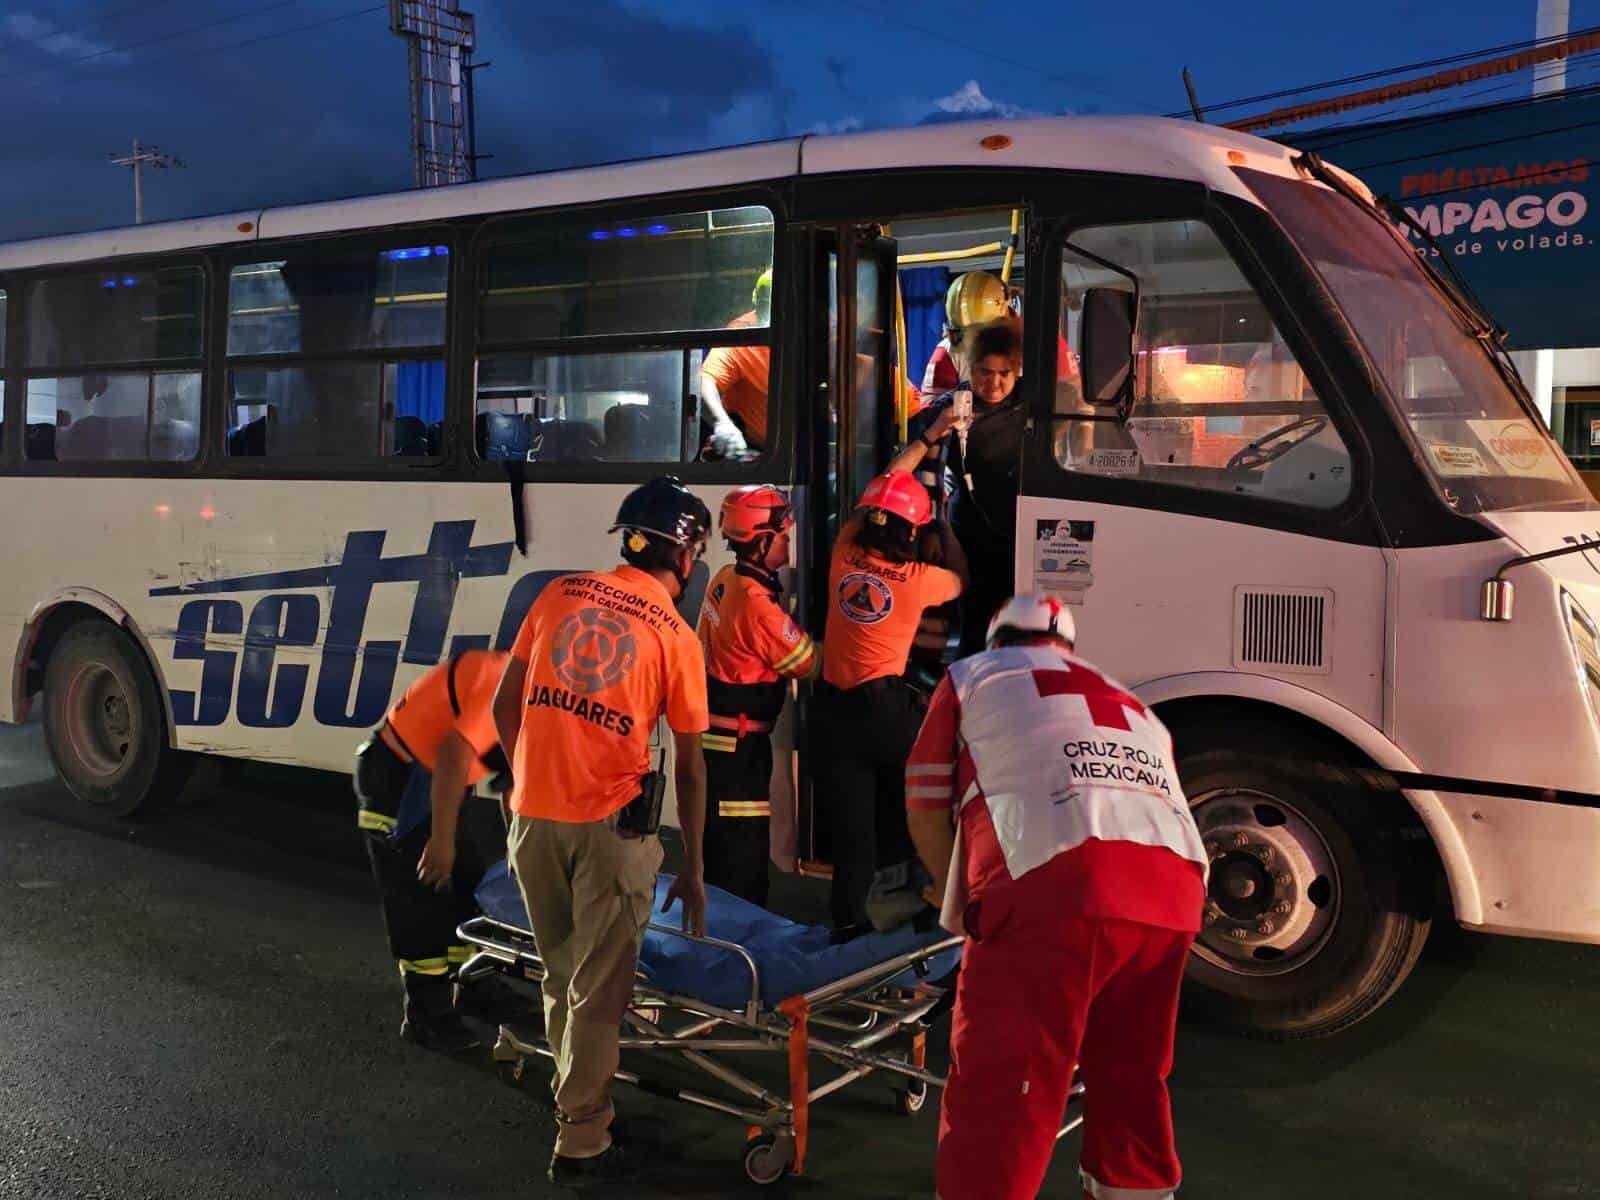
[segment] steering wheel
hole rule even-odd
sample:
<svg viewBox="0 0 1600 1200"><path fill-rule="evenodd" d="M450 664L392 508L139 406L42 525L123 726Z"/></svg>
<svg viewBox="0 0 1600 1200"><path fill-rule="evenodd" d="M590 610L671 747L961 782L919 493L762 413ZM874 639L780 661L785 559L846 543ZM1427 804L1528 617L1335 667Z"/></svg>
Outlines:
<svg viewBox="0 0 1600 1200"><path fill-rule="evenodd" d="M1328 425L1328 418L1322 414L1298 419L1273 431L1237 451L1225 464L1224 471L1238 471L1256 469L1277 460L1299 445L1316 436Z"/></svg>

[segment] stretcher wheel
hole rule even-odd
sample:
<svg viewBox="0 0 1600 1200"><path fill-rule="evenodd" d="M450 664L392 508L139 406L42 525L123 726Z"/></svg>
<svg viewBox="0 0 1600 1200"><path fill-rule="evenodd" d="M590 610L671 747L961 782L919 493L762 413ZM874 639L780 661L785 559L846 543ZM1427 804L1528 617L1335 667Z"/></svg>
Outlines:
<svg viewBox="0 0 1600 1200"><path fill-rule="evenodd" d="M748 1140L744 1154L744 1168L749 1179L758 1185L767 1186L780 1182L788 1173L791 1163L792 1143L779 1144L779 1139L772 1134L764 1134Z"/></svg>
<svg viewBox="0 0 1600 1200"><path fill-rule="evenodd" d="M905 1088L896 1090L896 1103L900 1112L908 1116L918 1113L925 1105L928 1093L928 1084L922 1080L913 1080Z"/></svg>

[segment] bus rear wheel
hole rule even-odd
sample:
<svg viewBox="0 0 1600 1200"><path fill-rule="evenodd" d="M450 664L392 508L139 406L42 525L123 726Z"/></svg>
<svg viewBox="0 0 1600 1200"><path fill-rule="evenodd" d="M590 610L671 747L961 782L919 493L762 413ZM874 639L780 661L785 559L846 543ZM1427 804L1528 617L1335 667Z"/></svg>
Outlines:
<svg viewBox="0 0 1600 1200"><path fill-rule="evenodd" d="M1428 935L1430 919L1417 897L1424 894L1400 818L1404 799L1367 794L1350 773L1328 763L1314 783L1279 763L1328 762L1321 747L1286 744L1280 734L1261 744L1275 747L1274 757L1234 750L1214 750L1180 756L1179 772L1211 863L1202 927L1186 974L1191 996L1211 1015L1242 1032L1278 1041L1331 1035L1369 1016L1393 994L1414 967Z"/></svg>
<svg viewBox="0 0 1600 1200"><path fill-rule="evenodd" d="M182 785L189 757L168 747L164 715L155 679L137 644L126 632L106 621L87 619L68 629L53 649L45 669L43 723L47 748L57 773L73 795L102 815L129 817L155 799L175 793Z"/></svg>

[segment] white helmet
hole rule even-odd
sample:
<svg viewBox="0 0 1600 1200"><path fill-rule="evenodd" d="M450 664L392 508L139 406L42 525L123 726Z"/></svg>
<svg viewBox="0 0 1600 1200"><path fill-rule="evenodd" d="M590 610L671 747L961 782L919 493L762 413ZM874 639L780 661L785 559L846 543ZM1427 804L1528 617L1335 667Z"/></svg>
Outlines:
<svg viewBox="0 0 1600 1200"><path fill-rule="evenodd" d="M994 615L988 627L986 645L993 649L997 635L1004 631L1053 637L1072 647L1075 641L1075 622L1065 603L1053 597L1035 594L1018 594L1007 600Z"/></svg>

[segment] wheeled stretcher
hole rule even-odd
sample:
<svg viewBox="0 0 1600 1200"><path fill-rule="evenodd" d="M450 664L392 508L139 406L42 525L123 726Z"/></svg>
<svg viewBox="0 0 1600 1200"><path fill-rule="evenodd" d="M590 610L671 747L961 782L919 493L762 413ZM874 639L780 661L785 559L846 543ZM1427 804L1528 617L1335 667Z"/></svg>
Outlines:
<svg viewBox="0 0 1600 1200"><path fill-rule="evenodd" d="M634 997L620 1043L625 1054L670 1055L715 1082L714 1093L671 1086L624 1068L615 1077L651 1093L735 1116L748 1128L742 1164L751 1181L769 1185L804 1170L810 1105L879 1071L895 1079L898 1108L909 1115L923 1108L930 1085L942 1087L945 1078L926 1069L926 1030L954 1003L954 990L932 986L958 964L962 939L938 930L873 933L831 946L827 928L801 925L708 886L705 938L682 933L676 905L644 936ZM538 981L544 973L518 889L502 863L486 876L477 893L484 915L462 924L459 937L476 949L459 974L464 983L500 970ZM532 1056L550 1054L542 1038L502 1025L492 1054L504 1079L516 1084ZM787 1071L787 1091L771 1089L729 1064L731 1056L784 1055ZM1063 1135L1081 1122L1075 1111L1082 1086L1075 1084ZM653 911L659 912L673 877L659 877ZM825 1077L812 1079L813 1065L825 1068Z"/></svg>

